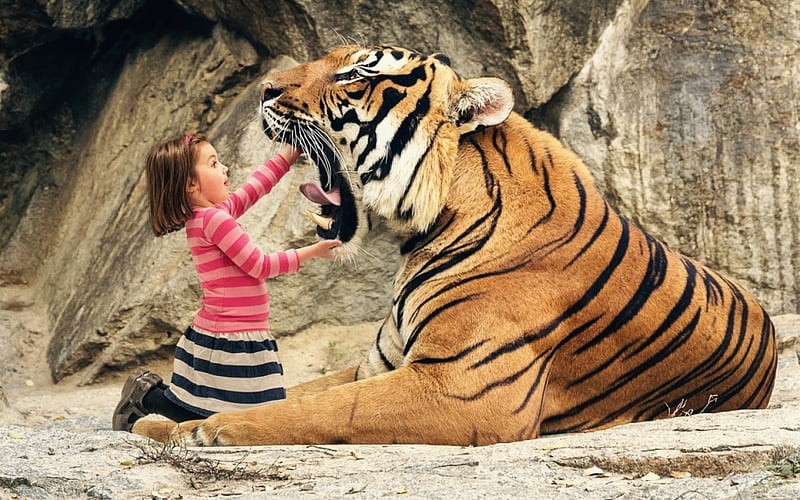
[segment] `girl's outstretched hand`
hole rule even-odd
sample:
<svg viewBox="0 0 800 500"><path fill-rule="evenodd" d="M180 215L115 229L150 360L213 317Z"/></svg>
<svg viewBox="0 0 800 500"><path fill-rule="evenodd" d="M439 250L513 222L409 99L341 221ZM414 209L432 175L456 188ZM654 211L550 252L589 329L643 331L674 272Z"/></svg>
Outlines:
<svg viewBox="0 0 800 500"><path fill-rule="evenodd" d="M312 258L324 258L329 259L333 257L331 250L336 247L340 246L342 243L338 240L323 240L308 246L297 249L300 262L300 264Z"/></svg>
<svg viewBox="0 0 800 500"><path fill-rule="evenodd" d="M299 157L303 151L288 144L283 146L279 153L287 162L291 166Z"/></svg>

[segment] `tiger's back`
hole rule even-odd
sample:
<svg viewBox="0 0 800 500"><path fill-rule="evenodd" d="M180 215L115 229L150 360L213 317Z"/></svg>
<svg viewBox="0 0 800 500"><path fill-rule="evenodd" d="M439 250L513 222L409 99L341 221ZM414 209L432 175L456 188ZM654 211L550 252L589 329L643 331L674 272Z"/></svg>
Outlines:
<svg viewBox="0 0 800 500"><path fill-rule="evenodd" d="M553 137L536 129L514 113L503 124L476 133L462 141L459 152L459 172L441 217L428 234L410 242L396 288L393 315L404 350L404 363L443 366L475 384L451 396L474 402L498 392L510 407L511 414L524 414L535 408L542 433L595 429L627 422L653 419L677 413L766 407L771 393L777 357L772 324L763 308L741 287L658 241L615 212L596 189L586 166ZM459 349L448 349L453 331L473 332L471 338L458 340ZM490 324L476 330L474 324L486 319ZM389 351L391 342L374 348ZM431 338L442 331L442 339Z"/></svg>

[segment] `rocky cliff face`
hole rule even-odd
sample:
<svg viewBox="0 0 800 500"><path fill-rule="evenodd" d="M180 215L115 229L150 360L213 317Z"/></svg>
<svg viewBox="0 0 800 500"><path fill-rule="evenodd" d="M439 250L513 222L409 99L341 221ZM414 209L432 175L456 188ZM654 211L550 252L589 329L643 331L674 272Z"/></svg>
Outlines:
<svg viewBox="0 0 800 500"><path fill-rule="evenodd" d="M0 0L0 158L7 172L0 181L0 269L17 271L39 291L52 333L48 355L54 380L87 367L86 381L149 356L167 354L198 306L198 291L182 233L155 240L148 227L142 167L147 150L158 141L187 132L205 131L231 166L235 184L274 150L260 132L255 113L257 82L270 68L318 57L345 39L368 43L399 44L427 52L444 52L464 76L495 75L513 85L519 111L553 132L584 157L615 206L659 237L749 286L773 314L798 311L798 212L800 48L800 3L769 0L750 2L613 0L432 2L372 2L308 0L251 2L212 0L138 1ZM391 279L397 262L396 241L386 234L376 236L356 267L312 261L301 274L271 280L274 330L282 336L319 321L346 324L377 319L387 313ZM300 215L307 202L297 194L297 185L314 177L313 169L299 167L242 222L263 249L278 250L314 241L313 229Z"/></svg>

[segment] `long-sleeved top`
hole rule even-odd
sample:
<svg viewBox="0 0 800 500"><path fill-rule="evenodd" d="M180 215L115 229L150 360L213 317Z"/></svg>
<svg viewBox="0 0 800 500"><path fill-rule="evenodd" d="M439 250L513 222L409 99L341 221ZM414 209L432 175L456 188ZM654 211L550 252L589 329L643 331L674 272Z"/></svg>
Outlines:
<svg viewBox="0 0 800 500"><path fill-rule="evenodd" d="M269 297L265 279L286 273L297 272L300 266L299 256L296 250L263 254L255 245L236 219L246 212L258 199L270 192L272 188L289 169L289 165L281 155L276 155L255 171L242 187L230 194L227 201L208 208L196 208L192 217L185 223L188 242L193 261L203 290L202 306L193 320L193 325L203 330L216 333L269 330Z"/></svg>

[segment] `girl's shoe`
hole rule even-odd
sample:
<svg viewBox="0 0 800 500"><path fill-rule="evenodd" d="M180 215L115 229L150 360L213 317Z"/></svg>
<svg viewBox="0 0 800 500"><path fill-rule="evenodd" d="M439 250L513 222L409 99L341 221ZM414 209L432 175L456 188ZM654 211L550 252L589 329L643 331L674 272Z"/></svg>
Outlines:
<svg viewBox="0 0 800 500"><path fill-rule="evenodd" d="M162 383L162 378L157 374L147 371L140 371L129 376L122 389L120 400L114 411L112 418L112 430L126 431L130 432L135 421L142 417L146 416L148 413L143 404L143 400L146 394L153 388Z"/></svg>

